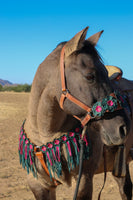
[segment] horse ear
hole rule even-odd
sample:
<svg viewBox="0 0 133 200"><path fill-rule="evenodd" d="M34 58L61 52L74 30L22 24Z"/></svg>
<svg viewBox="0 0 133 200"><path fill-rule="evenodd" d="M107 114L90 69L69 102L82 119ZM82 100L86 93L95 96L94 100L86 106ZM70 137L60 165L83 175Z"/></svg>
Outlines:
<svg viewBox="0 0 133 200"><path fill-rule="evenodd" d="M96 45L100 37L103 32L103 30L93 35L86 40L90 42L95 46Z"/></svg>
<svg viewBox="0 0 133 200"><path fill-rule="evenodd" d="M82 43L85 39L87 32L87 31L89 27L87 27L75 35L72 39L67 42L65 46L65 56L67 57L75 51L79 49L80 48Z"/></svg>

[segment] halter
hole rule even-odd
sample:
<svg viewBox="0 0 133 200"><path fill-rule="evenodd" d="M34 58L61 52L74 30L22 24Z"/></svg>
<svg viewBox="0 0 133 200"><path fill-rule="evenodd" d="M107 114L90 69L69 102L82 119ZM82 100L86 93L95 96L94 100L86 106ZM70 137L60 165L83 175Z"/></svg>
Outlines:
<svg viewBox="0 0 133 200"><path fill-rule="evenodd" d="M115 93L117 92L112 93L108 96L101 101L103 102L96 102L92 107L92 108L86 105L82 102L70 94L70 91L67 89L65 81L65 68L64 61L65 51L65 47L64 45L61 51L60 60L60 66L61 80L62 92L60 100L60 106L63 110L63 105L66 98L70 100L72 102L80 107L87 112L86 116L81 120L80 118L74 115L73 115L76 119L80 120L82 125L85 126L92 118L101 117L103 116L105 112L112 112L116 110L123 109L121 104L122 100L124 103L124 100L122 96L118 94Z"/></svg>

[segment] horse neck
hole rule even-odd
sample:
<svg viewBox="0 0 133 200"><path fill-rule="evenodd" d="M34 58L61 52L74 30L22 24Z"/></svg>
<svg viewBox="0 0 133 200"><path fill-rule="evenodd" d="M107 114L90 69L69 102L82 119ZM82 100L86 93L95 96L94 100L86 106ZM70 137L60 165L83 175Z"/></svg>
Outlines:
<svg viewBox="0 0 133 200"><path fill-rule="evenodd" d="M56 99L53 103L52 108L51 114L51 118L49 124L49 130L52 132L66 132L73 128L73 125L74 127L77 123L77 120L71 115L68 114L64 112L65 111L61 109Z"/></svg>
<svg viewBox="0 0 133 200"><path fill-rule="evenodd" d="M49 90L46 89L41 96L41 97L38 104L38 109L35 110L37 110L35 114L32 113L35 105L33 99L30 103L30 111L25 125L25 129L28 135L32 140L32 141L38 145L47 144L45 143L53 141L54 138L57 138L64 134L70 130L78 123L76 119L71 115L66 114L60 107L57 101L54 97L50 97L49 99Z"/></svg>
<svg viewBox="0 0 133 200"><path fill-rule="evenodd" d="M56 96L60 97L61 85L59 66L59 61L60 51L61 47L59 47L53 51L44 61L39 67L36 74L33 82L32 87L30 98L29 108L29 112L27 120L26 119L25 129L28 135L32 140L33 142L37 140L37 145L44 143L44 144L50 141L54 138L57 137L73 128L77 122L72 116L65 113L60 107L55 97Z"/></svg>

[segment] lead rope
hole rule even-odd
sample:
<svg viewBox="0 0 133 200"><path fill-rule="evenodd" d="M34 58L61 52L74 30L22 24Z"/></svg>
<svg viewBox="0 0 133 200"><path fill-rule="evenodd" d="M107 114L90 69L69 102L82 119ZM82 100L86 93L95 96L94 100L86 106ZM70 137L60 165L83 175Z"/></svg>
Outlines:
<svg viewBox="0 0 133 200"><path fill-rule="evenodd" d="M78 199L77 198L79 188L81 176L82 176L82 172L83 160L84 144L84 143L83 139L86 132L87 126L85 125L82 132L81 139L79 140L80 146L80 150L79 165L79 174L77 182L75 191L73 199L74 200Z"/></svg>
<svg viewBox="0 0 133 200"><path fill-rule="evenodd" d="M107 173L106 164L106 148L104 144L103 148L103 152L104 164L104 182L100 192L99 191L98 200L100 200L101 194L104 188L106 180L107 175L106 171Z"/></svg>
<svg viewBox="0 0 133 200"><path fill-rule="evenodd" d="M83 158L84 147L84 143L83 139L86 132L87 126L85 126L82 132L82 134L81 138L79 142L80 142L80 152L79 167L79 174L77 182L75 191L74 195L73 200L76 200L77 198L79 188L81 176L82 174ZM104 188L106 180L107 175L106 171L107 173L106 164L106 148L104 144L103 148L103 152L104 164L104 182L100 192L99 191L98 200L100 200L101 194Z"/></svg>

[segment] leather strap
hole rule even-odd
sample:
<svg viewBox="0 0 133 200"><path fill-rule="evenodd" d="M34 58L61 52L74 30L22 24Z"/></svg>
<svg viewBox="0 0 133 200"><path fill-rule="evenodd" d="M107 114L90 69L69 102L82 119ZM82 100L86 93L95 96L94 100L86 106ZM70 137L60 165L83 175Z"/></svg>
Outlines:
<svg viewBox="0 0 133 200"><path fill-rule="evenodd" d="M61 51L60 60L60 69L61 77L62 91L66 91L65 77L65 69L64 64L65 50L65 45L64 45Z"/></svg>
<svg viewBox="0 0 133 200"><path fill-rule="evenodd" d="M91 108L86 105L77 99L73 96L67 91L66 94L62 93L60 100L60 104L61 108L63 108L63 104L66 97L68 99L80 107L88 112L91 112Z"/></svg>
<svg viewBox="0 0 133 200"><path fill-rule="evenodd" d="M81 123L84 127L87 123L91 118L91 117L88 113L81 122Z"/></svg>
<svg viewBox="0 0 133 200"><path fill-rule="evenodd" d="M49 177L50 177L50 175L48 169L44 160L43 153L41 151L37 152L36 151L36 147L34 150L36 156L40 162L44 170ZM52 178L52 182L53 181L55 186L57 186L61 183L56 180L57 179Z"/></svg>

